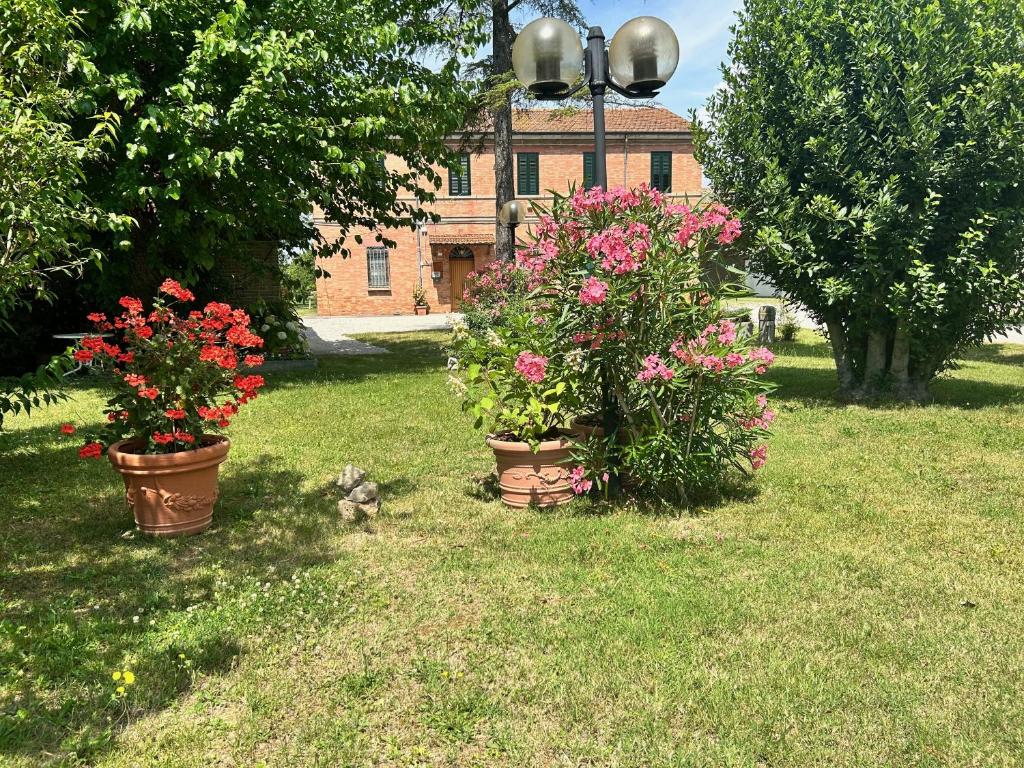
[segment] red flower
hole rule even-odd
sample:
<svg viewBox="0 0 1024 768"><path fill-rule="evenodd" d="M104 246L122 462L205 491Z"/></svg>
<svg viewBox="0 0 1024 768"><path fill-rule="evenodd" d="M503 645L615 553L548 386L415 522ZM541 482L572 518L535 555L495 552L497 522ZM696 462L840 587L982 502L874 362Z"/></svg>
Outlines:
<svg viewBox="0 0 1024 768"><path fill-rule="evenodd" d="M79 458L100 458L103 452L103 448L101 444L97 442L90 442L83 446L79 451Z"/></svg>
<svg viewBox="0 0 1024 768"><path fill-rule="evenodd" d="M182 301L192 301L196 298L192 292L182 287L177 281L168 278L164 280L158 290Z"/></svg>
<svg viewBox="0 0 1024 768"><path fill-rule="evenodd" d="M174 441L174 436L171 434L162 433L158 431L155 431L152 436L154 443L159 444L167 444Z"/></svg>
<svg viewBox="0 0 1024 768"><path fill-rule="evenodd" d="M159 394L159 390L153 386L148 388L141 388L138 392L139 396L152 400L155 400Z"/></svg>
<svg viewBox="0 0 1024 768"><path fill-rule="evenodd" d="M186 414L185 410L181 409L165 409L165 415L169 418L173 420L180 420L185 418Z"/></svg>
<svg viewBox="0 0 1024 768"><path fill-rule="evenodd" d="M265 381L263 377L255 374L244 376L236 376L233 383L236 388L250 396L254 396L256 391L264 385Z"/></svg>
<svg viewBox="0 0 1024 768"><path fill-rule="evenodd" d="M125 296L119 300L119 304L133 314L141 313L143 309L142 302L138 299L133 297Z"/></svg>
<svg viewBox="0 0 1024 768"><path fill-rule="evenodd" d="M95 336L97 337L86 337L81 340L81 346L85 349L95 352L101 351L106 346L104 341L101 337Z"/></svg>
<svg viewBox="0 0 1024 768"><path fill-rule="evenodd" d="M153 335L153 330L148 326L144 325L134 329L134 333L139 337L145 339L151 338Z"/></svg>
<svg viewBox="0 0 1024 768"><path fill-rule="evenodd" d="M230 421L227 419L221 419L217 421L218 428L219 427L223 428L230 425Z"/></svg>
<svg viewBox="0 0 1024 768"><path fill-rule="evenodd" d="M187 432L179 431L176 430L173 434L174 439L180 442L191 444L195 442L195 437Z"/></svg>
<svg viewBox="0 0 1024 768"><path fill-rule="evenodd" d="M129 351L124 353L117 355L117 361L128 364L134 362L134 352Z"/></svg>
<svg viewBox="0 0 1024 768"><path fill-rule="evenodd" d="M84 363L92 361L94 356L93 352L87 349L79 349L74 352L73 357L77 362Z"/></svg>
<svg viewBox="0 0 1024 768"><path fill-rule="evenodd" d="M61 424L61 433L65 435L71 435L76 432L76 428L72 424L68 423Z"/></svg>
<svg viewBox="0 0 1024 768"><path fill-rule="evenodd" d="M266 358L262 355L246 355L243 360L244 364L249 367L260 367L264 362Z"/></svg>
<svg viewBox="0 0 1024 768"><path fill-rule="evenodd" d="M142 387L146 382L146 377L143 375L130 373L125 375L124 380L125 382L134 387Z"/></svg>
<svg viewBox="0 0 1024 768"><path fill-rule="evenodd" d="M102 323L106 321L106 314L98 312L87 314L86 319L94 323Z"/></svg>

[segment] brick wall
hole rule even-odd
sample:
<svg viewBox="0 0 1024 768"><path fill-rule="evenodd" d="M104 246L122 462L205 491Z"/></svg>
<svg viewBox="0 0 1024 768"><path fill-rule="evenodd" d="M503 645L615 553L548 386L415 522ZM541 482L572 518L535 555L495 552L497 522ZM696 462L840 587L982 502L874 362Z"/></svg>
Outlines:
<svg viewBox="0 0 1024 768"><path fill-rule="evenodd" d="M496 206L494 196L494 151L487 146L470 157L471 197L448 197L447 170L437 169L445 181L431 209L441 216L441 223L425 225L425 231L389 230L386 235L397 243L389 252L390 289L373 291L368 288L367 249L376 243L375 233L364 229L351 230L345 242L352 253L346 260L337 255L319 262L325 275L317 280L318 312L322 315L385 315L413 313L412 291L422 282L432 312L451 312L453 289L448 256L454 246L450 241L478 238L470 245L477 270L493 257ZM701 168L694 158L691 140L678 134L629 136L620 134L607 137L607 162L609 187L633 187L650 182L651 151L672 151L672 193L695 201L703 193ZM572 183L583 184L583 153L593 150L592 138L584 135L541 137L515 135L512 152L536 152L539 156L539 196L515 195L520 200L549 202L548 190L567 191ZM340 228L317 215L318 227L328 241L337 240ZM441 279L435 282L431 276L434 264L441 267ZM387 158L388 167L402 170L399 159ZM361 235L364 243L356 245L355 236ZM518 233L525 237L525 226Z"/></svg>

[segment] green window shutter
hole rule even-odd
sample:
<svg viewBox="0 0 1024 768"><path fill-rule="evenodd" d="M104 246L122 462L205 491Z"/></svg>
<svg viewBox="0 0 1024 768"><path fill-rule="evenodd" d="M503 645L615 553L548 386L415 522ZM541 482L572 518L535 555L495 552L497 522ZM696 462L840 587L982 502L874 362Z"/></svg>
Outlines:
<svg viewBox="0 0 1024 768"><path fill-rule="evenodd" d="M519 195L539 195L539 158L538 153L517 153L517 187Z"/></svg>
<svg viewBox="0 0 1024 768"><path fill-rule="evenodd" d="M470 161L468 153L463 153L460 157L460 161L461 170L457 172L449 169L449 194L452 196L471 196L471 188Z"/></svg>
<svg viewBox="0 0 1024 768"><path fill-rule="evenodd" d="M595 152L583 152L583 189L589 189L595 185Z"/></svg>
<svg viewBox="0 0 1024 768"><path fill-rule="evenodd" d="M671 192L672 184L672 152L651 152L651 174L650 187L664 192Z"/></svg>

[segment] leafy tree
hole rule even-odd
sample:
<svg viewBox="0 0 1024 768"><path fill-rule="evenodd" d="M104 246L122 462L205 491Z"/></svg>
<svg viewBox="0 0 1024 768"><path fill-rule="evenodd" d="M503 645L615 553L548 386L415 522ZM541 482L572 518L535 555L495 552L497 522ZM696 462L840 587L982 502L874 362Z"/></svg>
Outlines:
<svg viewBox="0 0 1024 768"><path fill-rule="evenodd" d="M34 301L52 301L52 277L78 275L85 264L97 258L98 252L83 244L90 231L100 228L121 229L129 223L124 217L102 213L83 194L82 163L96 157L115 138L116 115L102 114L90 118L88 134L77 139L68 121L82 91L71 84L75 76L88 80L93 71L81 45L73 39L78 17L65 14L51 0L11 0L0 6L0 158L0 308L0 330L13 330L19 314ZM61 380L68 366L59 358L17 379L0 379L0 430L5 416L62 399Z"/></svg>
<svg viewBox="0 0 1024 768"><path fill-rule="evenodd" d="M723 69L725 85L708 103L708 119L694 130L698 156L723 202L742 210L752 266L803 305L827 328L838 370L841 395L861 397L887 392L909 399L926 398L928 383L965 349L1024 321L1024 11L1016 0L747 0L729 49L732 65Z"/></svg>
<svg viewBox="0 0 1024 768"><path fill-rule="evenodd" d="M0 154L3 159L0 169L0 324L10 327L13 314L34 300L51 300L50 276L78 274L85 263L98 258L98 251L83 244L92 228L127 225L122 217L105 215L83 195L83 163L99 157L105 145L113 144L118 116L108 113L93 116L90 111L89 130L84 137L76 138L68 121L84 91L71 84L75 76L88 80L94 73L81 45L73 39L78 17L62 13L55 3L48 0L12 0L0 7Z"/></svg>
<svg viewBox="0 0 1024 768"><path fill-rule="evenodd" d="M117 290L142 290L165 274L176 273L195 280L223 254L247 240L278 240L284 248L323 245L312 219L314 208L339 226L342 239L335 249L347 254L344 237L353 226L408 227L425 218L419 204L429 200L441 181L433 166L451 158L443 136L461 128L474 88L458 78L458 57L473 54L478 19L464 13L438 17L427 0L384 3L373 0L164 0L144 3L122 0L95 0L82 17L82 40L99 72L85 109L99 108L120 115L122 140L117 152L88 166L89 193L102 209L129 213L139 224L132 234L97 244L113 256L105 274ZM426 47L448 49L440 65L428 66L420 55ZM405 167L384 169L378 160L386 153L400 156Z"/></svg>

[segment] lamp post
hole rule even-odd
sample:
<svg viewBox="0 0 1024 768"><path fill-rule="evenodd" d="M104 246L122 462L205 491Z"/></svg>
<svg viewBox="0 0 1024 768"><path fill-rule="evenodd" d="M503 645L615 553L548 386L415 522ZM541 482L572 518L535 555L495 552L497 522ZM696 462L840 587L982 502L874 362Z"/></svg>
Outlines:
<svg viewBox="0 0 1024 768"><path fill-rule="evenodd" d="M616 33L607 47L601 27L589 27L585 52L576 30L562 20L546 17L533 21L520 32L513 46L512 54L513 68L518 78L539 100L561 100L571 97L587 86L592 97L594 129L594 183L606 191L608 187L604 98L609 89L629 99L652 98L668 82L678 65L679 47L676 35L665 21L649 16L641 16L626 22ZM614 469L618 466L617 437L619 410L609 371L604 366L601 373L602 417L609 466Z"/></svg>
<svg viewBox="0 0 1024 768"><path fill-rule="evenodd" d="M521 224L525 218L525 214L524 205L516 200L508 200L502 207L499 212L499 222L504 225L510 227L513 250L515 247L517 226Z"/></svg>
<svg viewBox="0 0 1024 768"><path fill-rule="evenodd" d="M608 89L632 99L653 98L669 80L677 67L679 58L679 42L670 26L656 17L641 16L626 22L616 33L607 47L601 27L590 27L585 51L575 30L563 20L547 17L534 20L519 33L512 50L513 67L518 79L540 100L561 100L571 97L585 87L589 88L593 104L595 155L594 181L597 186L607 189L607 171L604 97ZM584 77L577 83L582 68Z"/></svg>

